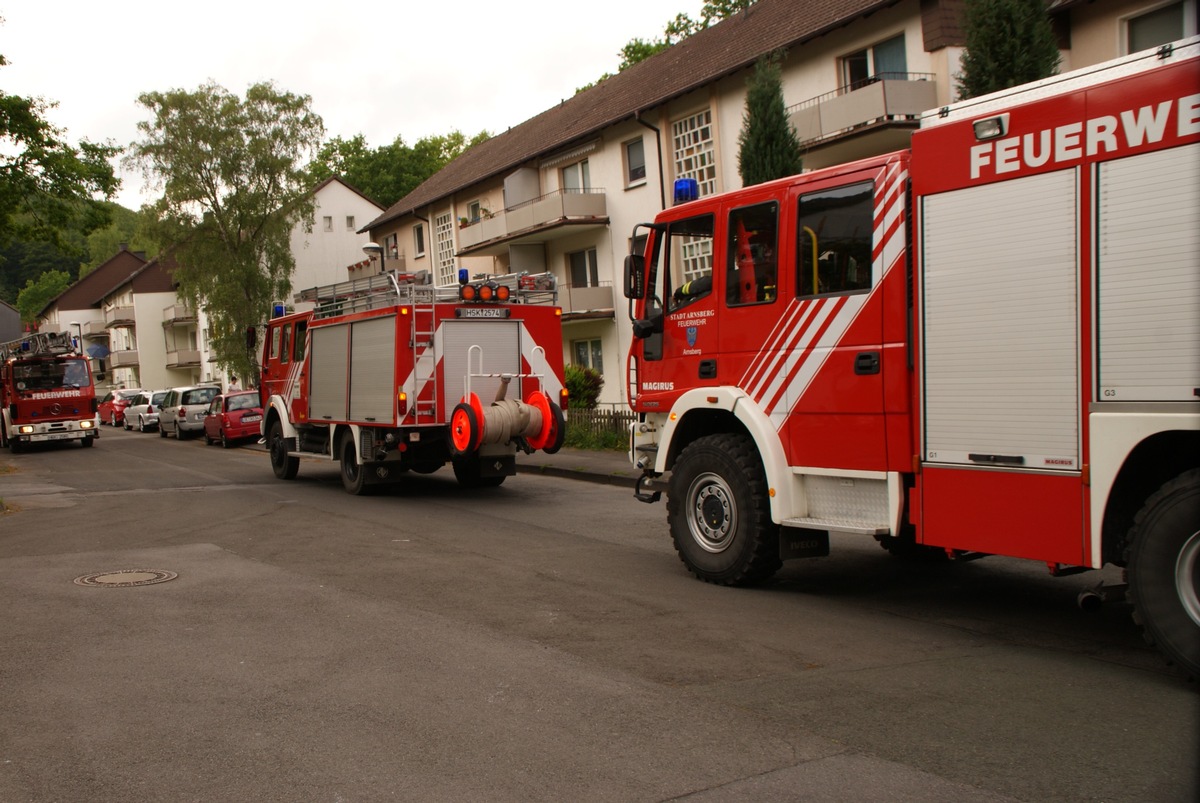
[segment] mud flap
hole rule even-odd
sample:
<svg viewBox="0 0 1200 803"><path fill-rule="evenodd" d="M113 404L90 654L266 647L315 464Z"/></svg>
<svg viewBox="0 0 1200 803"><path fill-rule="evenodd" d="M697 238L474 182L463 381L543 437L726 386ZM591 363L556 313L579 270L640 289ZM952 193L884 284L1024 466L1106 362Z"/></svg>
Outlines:
<svg viewBox="0 0 1200 803"><path fill-rule="evenodd" d="M790 527L785 527L780 530L779 545L779 556L781 560L811 557L825 557L830 554L829 531Z"/></svg>

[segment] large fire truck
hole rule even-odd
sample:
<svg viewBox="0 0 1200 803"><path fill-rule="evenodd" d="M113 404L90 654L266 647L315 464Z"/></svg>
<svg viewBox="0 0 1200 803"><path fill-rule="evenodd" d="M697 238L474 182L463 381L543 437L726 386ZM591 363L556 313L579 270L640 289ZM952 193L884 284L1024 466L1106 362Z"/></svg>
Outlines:
<svg viewBox="0 0 1200 803"><path fill-rule="evenodd" d="M427 284L427 275L388 272L299 292L294 301L312 304L312 310L282 315L268 322L262 357L263 432L277 478L294 479L302 456L339 462L344 489L356 496L379 484L396 481L405 472L430 473L450 463L461 486L498 486L515 471L516 452L557 451L562 445L567 394L563 382L561 315L552 274L489 276L471 280L460 270L459 287L441 288Z"/></svg>
<svg viewBox="0 0 1200 803"><path fill-rule="evenodd" d="M1194 39L929 113L906 150L676 205L645 225L647 250L626 259L625 284L635 336L628 363L631 405L639 415L631 430L631 459L643 470L634 495L649 502L666 492L668 522L677 552L692 574L727 586L762 582L788 558L828 555L831 532L872 536L893 553L962 559L998 554L1042 561L1055 576L1112 565L1123 568L1135 617L1168 658L1194 674L1200 673L1200 79L1200 39Z"/></svg>
<svg viewBox="0 0 1200 803"><path fill-rule="evenodd" d="M14 454L34 443L71 440L79 441L84 448L92 446L97 435L95 414L97 408L93 380L87 360L78 354L69 333L31 333L17 340L0 344L0 447L7 446Z"/></svg>

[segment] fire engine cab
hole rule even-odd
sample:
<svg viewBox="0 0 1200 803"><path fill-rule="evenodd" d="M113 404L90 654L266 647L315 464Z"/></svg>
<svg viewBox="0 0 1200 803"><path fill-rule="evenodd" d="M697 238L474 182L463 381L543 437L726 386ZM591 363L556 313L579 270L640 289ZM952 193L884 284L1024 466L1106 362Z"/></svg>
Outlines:
<svg viewBox="0 0 1200 803"><path fill-rule="evenodd" d="M34 443L75 440L85 447L92 446L97 435L95 414L97 407L92 376L87 360L77 353L69 333L31 333L17 340L0 344L0 446L7 446L14 454Z"/></svg>
<svg viewBox="0 0 1200 803"><path fill-rule="evenodd" d="M461 270L458 287L439 288L426 283L424 274L384 273L300 292L294 301L314 304L313 310L278 316L268 323L262 358L263 431L277 478L294 479L304 456L340 462L343 484L348 493L362 494L373 485L395 481L405 472L430 473L451 462L458 482L465 487L498 486L515 471L515 452L556 451L562 446L567 395L563 381L561 315L552 274L488 276L472 280Z"/></svg>
<svg viewBox="0 0 1200 803"><path fill-rule="evenodd" d="M1124 567L1136 617L1167 657L1192 673L1200 671L1200 115L1200 38L929 112L907 150L676 205L647 225L647 252L627 258L625 282L635 337L627 365L631 405L640 416L631 431L631 458L643 471L634 493L652 502L666 489L668 522L677 552L690 571L709 582L736 585L763 581L787 558L828 555L831 532L872 536L890 551L966 558L999 554L1041 561L1056 575L1113 565Z"/></svg>

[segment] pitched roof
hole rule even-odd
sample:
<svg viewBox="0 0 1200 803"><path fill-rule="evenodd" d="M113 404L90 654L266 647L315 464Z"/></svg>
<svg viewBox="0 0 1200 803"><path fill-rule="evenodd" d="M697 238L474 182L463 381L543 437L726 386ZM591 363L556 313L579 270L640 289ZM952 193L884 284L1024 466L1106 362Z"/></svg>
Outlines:
<svg viewBox="0 0 1200 803"><path fill-rule="evenodd" d="M72 284L68 288L51 300L38 312L39 317L52 307L60 309L84 309L97 306L96 292L102 289L120 283L140 270L148 262L141 252L132 252L123 246L118 252L96 268Z"/></svg>
<svg viewBox="0 0 1200 803"><path fill-rule="evenodd" d="M490 177L507 172L534 157L559 148L685 94L753 64L762 55L783 47L794 47L844 25L862 15L896 4L897 0L757 0L744 11L695 34L517 126L470 149L390 207L366 228L386 223Z"/></svg>

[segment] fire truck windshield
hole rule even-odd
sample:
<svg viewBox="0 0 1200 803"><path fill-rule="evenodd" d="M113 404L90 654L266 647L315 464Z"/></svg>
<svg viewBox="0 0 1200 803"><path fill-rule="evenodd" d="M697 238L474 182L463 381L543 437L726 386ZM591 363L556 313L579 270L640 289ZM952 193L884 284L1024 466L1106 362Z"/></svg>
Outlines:
<svg viewBox="0 0 1200 803"><path fill-rule="evenodd" d="M13 366L13 381L17 390L49 390L65 387L81 387L89 384L87 367L83 359L70 358L58 360L34 360L16 361Z"/></svg>

